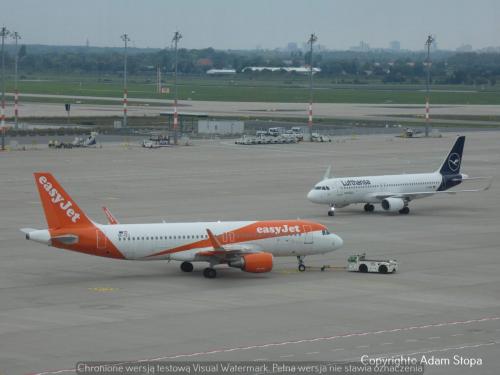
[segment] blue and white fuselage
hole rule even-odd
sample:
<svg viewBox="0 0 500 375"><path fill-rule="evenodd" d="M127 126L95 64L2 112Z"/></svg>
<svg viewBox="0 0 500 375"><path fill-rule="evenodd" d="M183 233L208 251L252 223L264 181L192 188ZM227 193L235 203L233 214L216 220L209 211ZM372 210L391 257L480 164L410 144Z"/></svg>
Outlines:
<svg viewBox="0 0 500 375"><path fill-rule="evenodd" d="M329 178L327 173L324 179L316 184L312 190L307 194L307 198L314 203L330 205L329 215L333 216L335 208L340 208L352 204L365 203L364 211L374 211L374 204L381 204L383 210L405 214L409 213L408 203L415 199L422 198L441 193L453 194L458 191L447 191L452 187L459 185L462 181L470 179L467 175L460 173L460 169L465 137L461 136L457 138L456 142L441 166L437 171L429 173L369 176ZM488 187L481 189L460 190L463 191L475 191L486 190Z"/></svg>

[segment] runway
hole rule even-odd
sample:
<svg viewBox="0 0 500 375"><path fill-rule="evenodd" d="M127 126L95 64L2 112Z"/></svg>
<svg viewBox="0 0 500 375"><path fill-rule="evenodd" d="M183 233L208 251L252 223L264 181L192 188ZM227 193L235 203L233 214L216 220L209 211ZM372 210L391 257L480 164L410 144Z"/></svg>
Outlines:
<svg viewBox="0 0 500 375"><path fill-rule="evenodd" d="M179 104L179 112L198 113L213 117L264 118L307 118L308 103L234 102L181 100ZM20 115L25 118L38 117L67 117L64 105L60 103L44 103L42 99L53 100L65 100L72 103L71 113L72 117L121 116L123 109L121 103L121 98L55 95L29 94L22 94L28 98L35 98L42 102L20 101ZM313 107L314 111L314 118L387 122L392 123L397 122L418 121L419 116L424 123L425 105L391 104L323 103L315 103ZM470 116L496 117L500 116L500 108L496 105L431 105L431 116L451 116L456 118L450 120L444 119L436 120L443 124L448 123L465 125L482 125L499 126L499 122L491 119L487 120L471 119ZM172 112L172 100L129 98L128 112L130 116L157 116L162 112ZM102 104L92 104L88 101L98 101ZM75 100L82 103L73 103Z"/></svg>
<svg viewBox="0 0 500 375"><path fill-rule="evenodd" d="M438 167L455 139L453 132L436 139L403 139L385 135L338 137L328 144L310 144L237 146L228 141L195 141L193 146L153 150L125 147L119 142L104 143L102 148L92 149L12 151L0 154L0 374L73 374L77 361L268 361L360 361L361 357L393 356L481 358L482 364L473 368L464 364L426 366L425 374L496 374L500 365L500 287L499 214L500 132L467 132L462 171L472 176L495 176L490 191L424 199L410 203L411 213L402 217L377 210L372 214L365 213L360 205L338 210L335 217L327 217L327 207L312 204L304 198L310 188L320 179L329 163L335 176L432 171ZM306 258L308 266L332 265L338 267L324 272L314 269L299 274L294 258L278 258L273 273L250 274L234 269L221 269L216 280L206 280L201 274L204 265L197 265L194 274L181 273L178 263L114 261L61 250L26 241L19 227L44 228L45 222L31 173L44 170L51 171L85 212L95 221L104 222L101 206L106 205L121 222L240 220L298 218L320 221L344 239L344 248L333 253ZM370 257L395 258L400 262L400 273L389 275L350 273L342 269L349 255L365 251Z"/></svg>

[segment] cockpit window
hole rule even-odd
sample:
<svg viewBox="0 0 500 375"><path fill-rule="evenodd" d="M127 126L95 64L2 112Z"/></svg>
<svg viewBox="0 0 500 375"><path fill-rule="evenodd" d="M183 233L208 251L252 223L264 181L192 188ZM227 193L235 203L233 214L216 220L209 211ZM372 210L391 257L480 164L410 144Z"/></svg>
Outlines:
<svg viewBox="0 0 500 375"><path fill-rule="evenodd" d="M331 189L327 186L316 186L315 185L314 190L329 190Z"/></svg>
<svg viewBox="0 0 500 375"><path fill-rule="evenodd" d="M322 235L328 235L331 233L327 230L322 230Z"/></svg>

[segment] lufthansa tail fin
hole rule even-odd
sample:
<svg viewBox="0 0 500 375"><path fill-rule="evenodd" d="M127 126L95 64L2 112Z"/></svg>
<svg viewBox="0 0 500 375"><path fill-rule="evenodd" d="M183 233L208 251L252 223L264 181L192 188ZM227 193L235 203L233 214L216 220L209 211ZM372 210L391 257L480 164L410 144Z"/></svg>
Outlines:
<svg viewBox="0 0 500 375"><path fill-rule="evenodd" d="M52 175L51 173L45 172L34 173L35 183L38 189L49 229L67 228L74 227L82 227L92 225L92 223L89 219L76 203L71 198Z"/></svg>
<svg viewBox="0 0 500 375"><path fill-rule="evenodd" d="M465 136L459 136L456 140L454 145L441 166L438 172L442 175L452 175L459 174L460 170L465 140Z"/></svg>

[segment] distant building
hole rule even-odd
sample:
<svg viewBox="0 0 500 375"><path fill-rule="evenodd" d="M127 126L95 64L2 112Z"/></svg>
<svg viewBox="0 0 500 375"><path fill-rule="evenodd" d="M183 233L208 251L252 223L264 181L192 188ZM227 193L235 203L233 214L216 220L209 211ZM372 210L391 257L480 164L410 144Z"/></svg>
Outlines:
<svg viewBox="0 0 500 375"><path fill-rule="evenodd" d="M292 51L296 51L300 48L298 48L298 44L295 42L289 42L287 45L286 50L292 52Z"/></svg>
<svg viewBox="0 0 500 375"><path fill-rule="evenodd" d="M289 73L305 74L309 74L310 68L308 67L275 67L255 66L249 66L251 67L246 67L242 69L242 72L248 71L257 72L262 72L266 71L273 72L277 72L281 71ZM321 68L312 68L313 74L315 74L321 72Z"/></svg>
<svg viewBox="0 0 500 375"><path fill-rule="evenodd" d="M231 75L236 74L236 70L234 69L210 69L206 71L206 74L211 75Z"/></svg>
<svg viewBox="0 0 500 375"><path fill-rule="evenodd" d="M198 134L228 135L238 135L244 133L244 121L220 120L198 120Z"/></svg>
<svg viewBox="0 0 500 375"><path fill-rule="evenodd" d="M366 52L370 50L370 45L367 43L363 41L361 41L358 46L354 46L350 47L351 52L352 51L361 52Z"/></svg>
<svg viewBox="0 0 500 375"><path fill-rule="evenodd" d="M400 41L391 41L389 44L389 49L395 51L400 51L401 48Z"/></svg>
<svg viewBox="0 0 500 375"><path fill-rule="evenodd" d="M212 66L213 64L213 63L212 59L208 58L201 58L197 60L196 65L199 66Z"/></svg>

